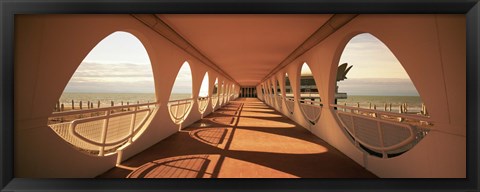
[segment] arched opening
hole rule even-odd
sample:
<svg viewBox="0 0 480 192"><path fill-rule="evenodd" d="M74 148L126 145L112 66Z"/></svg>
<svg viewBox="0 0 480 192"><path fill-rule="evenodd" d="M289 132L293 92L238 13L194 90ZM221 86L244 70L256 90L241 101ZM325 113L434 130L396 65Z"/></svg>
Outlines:
<svg viewBox="0 0 480 192"><path fill-rule="evenodd" d="M275 88L273 83L273 79L269 79L268 81L269 87L269 104L273 107L275 104Z"/></svg>
<svg viewBox="0 0 480 192"><path fill-rule="evenodd" d="M236 95L235 84L232 83L231 88L231 93L230 97L233 97L233 99L236 99Z"/></svg>
<svg viewBox="0 0 480 192"><path fill-rule="evenodd" d="M263 82L261 85L261 91L262 95L261 98L264 102L266 97L265 94L265 86Z"/></svg>
<svg viewBox="0 0 480 192"><path fill-rule="evenodd" d="M270 82L270 95L274 95L275 93L275 87L273 83L274 80L272 79L268 82Z"/></svg>
<svg viewBox="0 0 480 192"><path fill-rule="evenodd" d="M336 78L335 107L338 119L348 137L362 150L374 156L386 158L394 157L402 154L410 149L426 136L431 125L428 121L428 113L423 102L410 78L401 64L395 56L385 44L369 33L362 33L352 38L345 47L340 58Z"/></svg>
<svg viewBox="0 0 480 192"><path fill-rule="evenodd" d="M230 84L228 83L226 83L225 88L225 92L224 97L225 103L229 102L230 87Z"/></svg>
<svg viewBox="0 0 480 192"><path fill-rule="evenodd" d="M276 78L275 77L276 85L276 100L278 108L281 109L283 104L282 90L280 84L279 80Z"/></svg>
<svg viewBox="0 0 480 192"><path fill-rule="evenodd" d="M294 111L294 93L292 89L291 82L289 78L288 73L285 73L285 79L284 83L285 89L285 102L287 109L291 115Z"/></svg>
<svg viewBox="0 0 480 192"><path fill-rule="evenodd" d="M235 84L232 83L231 88L232 92L231 90L231 96L234 101L236 98L236 93Z"/></svg>
<svg viewBox="0 0 480 192"><path fill-rule="evenodd" d="M212 109L216 109L215 108L217 105L219 99L218 94L218 76L215 80L213 87L212 96L211 95L212 103Z"/></svg>
<svg viewBox="0 0 480 192"><path fill-rule="evenodd" d="M208 72L206 72L202 81L202 83L199 92L198 99L198 107L199 111L202 115L203 118L203 114L206 110L209 102L209 77Z"/></svg>
<svg viewBox="0 0 480 192"><path fill-rule="evenodd" d="M180 68L173 85L168 104L171 119L175 124L179 124L181 129L181 124L187 117L190 112L194 102L192 98L192 85L193 87L192 74L191 69L189 64L186 60Z"/></svg>
<svg viewBox="0 0 480 192"><path fill-rule="evenodd" d="M306 62L304 62L301 67L300 74L300 95L299 102L301 110L305 118L313 125L317 122L320 117L323 104L321 103L321 99L319 93L314 77L310 68Z"/></svg>
<svg viewBox="0 0 480 192"><path fill-rule="evenodd" d="M54 112L48 120L48 124L58 135L77 149L89 154L101 156L114 154L119 147L132 143L143 131L147 127L146 122L157 107L154 82L150 59L146 50L140 40L130 33L119 31L111 34L99 42L82 61L69 81L54 108Z"/></svg>
<svg viewBox="0 0 480 192"><path fill-rule="evenodd" d="M223 84L225 84L223 80L222 81L222 82L220 86L219 97L219 105L222 106L223 106L223 105L226 101L224 99L225 85Z"/></svg>

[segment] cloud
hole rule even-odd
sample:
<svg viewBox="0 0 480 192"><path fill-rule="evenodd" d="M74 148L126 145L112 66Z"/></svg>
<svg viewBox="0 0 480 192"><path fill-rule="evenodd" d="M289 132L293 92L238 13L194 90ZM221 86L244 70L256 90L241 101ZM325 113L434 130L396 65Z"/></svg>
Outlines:
<svg viewBox="0 0 480 192"><path fill-rule="evenodd" d="M154 92L154 81L151 66L147 65L126 63L116 63L106 64L91 62L82 62L70 80L65 89L65 92L110 92L114 93L123 92L127 93L132 92Z"/></svg>
<svg viewBox="0 0 480 192"><path fill-rule="evenodd" d="M361 78L357 79L347 79L343 81L338 82L337 84L339 87L338 92L345 92L349 95L371 95L394 96L417 96L419 95L415 87L410 79L386 78Z"/></svg>
<svg viewBox="0 0 480 192"><path fill-rule="evenodd" d="M352 70L348 73L347 77L358 78L402 78L406 79L409 78L402 65L388 47L378 39L370 34L361 34L351 39L349 43L346 46L340 58L340 63L347 63L353 66Z"/></svg>

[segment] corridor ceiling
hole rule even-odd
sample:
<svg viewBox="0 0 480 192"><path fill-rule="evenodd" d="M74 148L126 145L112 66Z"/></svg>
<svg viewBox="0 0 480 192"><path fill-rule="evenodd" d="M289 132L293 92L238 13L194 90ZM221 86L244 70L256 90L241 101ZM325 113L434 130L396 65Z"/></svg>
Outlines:
<svg viewBox="0 0 480 192"><path fill-rule="evenodd" d="M300 14L293 14L273 15L263 14L259 15L243 14L230 15L208 14L184 14L180 15L174 14L159 14L157 16L214 63L234 79L242 86L254 86L261 82L261 80L327 21L333 15L325 14L320 15Z"/></svg>

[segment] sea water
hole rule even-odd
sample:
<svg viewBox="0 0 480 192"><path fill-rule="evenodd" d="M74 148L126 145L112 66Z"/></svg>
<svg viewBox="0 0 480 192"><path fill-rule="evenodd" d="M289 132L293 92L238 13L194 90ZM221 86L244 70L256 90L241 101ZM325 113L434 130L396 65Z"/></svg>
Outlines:
<svg viewBox="0 0 480 192"><path fill-rule="evenodd" d="M131 104L152 102L156 101L155 93L69 93L67 92L62 94L59 100L60 103L66 106L71 106L72 99L77 107L82 100L82 105L86 106L88 101L93 102L94 107L97 108L98 101L100 101L101 107L111 106L111 102L113 101L115 106L121 105L122 101L126 106L127 102ZM170 94L170 100L174 100L190 98L191 94L178 93Z"/></svg>
<svg viewBox="0 0 480 192"><path fill-rule="evenodd" d="M347 106L352 106L356 107L358 102L361 108L369 108L371 103L372 109L375 104L377 109L378 110L384 110L384 105L387 104L387 109L388 111L391 103L392 107L392 111L398 111L399 106L406 103L409 111L420 111L423 103L419 96L352 96L348 95L347 99L338 99L337 102L338 105L343 105L346 103Z"/></svg>
<svg viewBox="0 0 480 192"><path fill-rule="evenodd" d="M59 100L62 105L70 106L73 99L77 107L80 101L86 106L88 101L93 102L94 107L97 108L97 102L100 101L102 107L110 106L112 100L116 106L121 105L122 100L126 106L127 102L131 104L141 103L154 102L156 99L154 93L63 93ZM343 105L347 102L347 106L357 106L357 102L363 108L369 108L371 102L372 109L375 104L378 110L383 110L385 102L388 109L390 104L392 104L392 111L397 110L400 105L407 103L409 111L420 111L423 102L419 96L356 96L350 95L345 99L338 99L336 104ZM170 94L170 100L190 98L190 94L178 93Z"/></svg>

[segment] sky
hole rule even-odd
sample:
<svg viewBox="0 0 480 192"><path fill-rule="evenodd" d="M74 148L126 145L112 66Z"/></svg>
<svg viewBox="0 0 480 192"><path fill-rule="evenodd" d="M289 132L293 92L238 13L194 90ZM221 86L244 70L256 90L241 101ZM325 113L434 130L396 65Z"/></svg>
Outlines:
<svg viewBox="0 0 480 192"><path fill-rule="evenodd" d="M411 81L408 75L396 57L385 44L371 34L363 33L352 38L347 44L341 55L339 64L348 63L348 67L353 65L352 69L347 74L347 79L336 83L339 87L339 92L343 92L349 95L373 95L396 96L418 96L418 92ZM310 67L304 63L301 69L302 76L311 75Z"/></svg>
<svg viewBox="0 0 480 192"><path fill-rule="evenodd" d="M144 46L136 37L129 33L125 32L115 32L104 39L96 46L92 50L82 62L69 82L64 91L69 92L139 93L154 93L154 88L153 77L150 60ZM346 92L350 95L418 95L415 88L409 79L408 75L394 55L380 40L369 34L360 34L351 39L345 48L338 64L347 63L354 66L347 75L347 79L338 83L340 92ZM186 61L180 69L176 80L172 89L172 93L191 94L192 90L191 69ZM208 94L208 74L205 74L200 92L202 96ZM302 67L302 75L311 74L308 67ZM206 86L202 85L206 82Z"/></svg>
<svg viewBox="0 0 480 192"><path fill-rule="evenodd" d="M208 93L209 87L209 77L208 72L206 72L202 81L201 88L200 86L199 96L201 97L205 97L209 95Z"/></svg>

